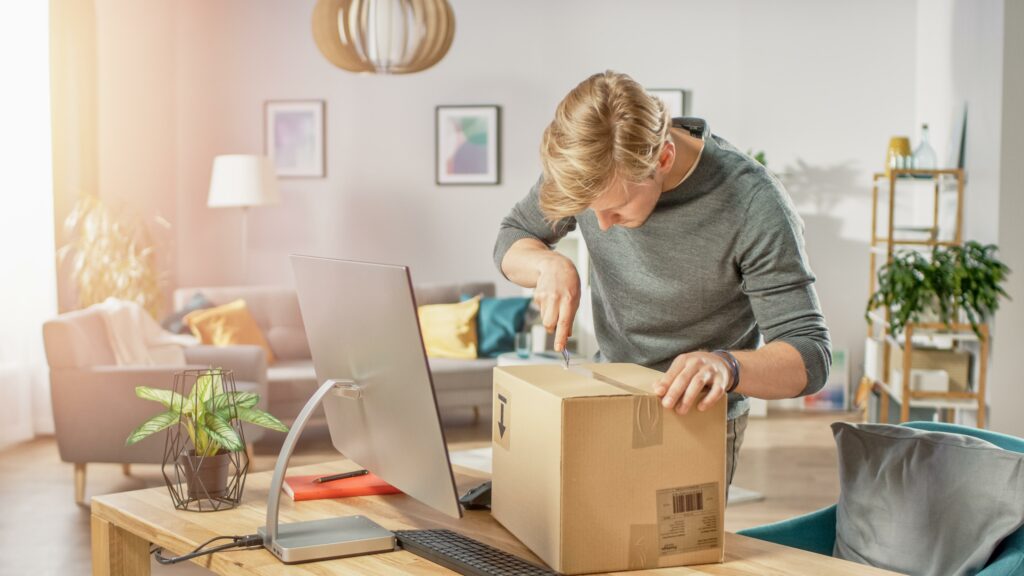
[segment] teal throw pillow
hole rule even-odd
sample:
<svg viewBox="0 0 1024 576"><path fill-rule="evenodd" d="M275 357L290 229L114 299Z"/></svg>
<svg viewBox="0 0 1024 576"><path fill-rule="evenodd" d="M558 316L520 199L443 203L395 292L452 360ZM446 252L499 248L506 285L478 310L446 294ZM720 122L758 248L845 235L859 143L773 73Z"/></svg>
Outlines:
<svg viewBox="0 0 1024 576"><path fill-rule="evenodd" d="M513 297L509 298L482 298L477 318L478 352L478 357L496 357L502 353L514 351L515 339L515 334L523 329L525 316L532 300L530 297ZM462 295L461 300L465 301L473 296L467 295Z"/></svg>

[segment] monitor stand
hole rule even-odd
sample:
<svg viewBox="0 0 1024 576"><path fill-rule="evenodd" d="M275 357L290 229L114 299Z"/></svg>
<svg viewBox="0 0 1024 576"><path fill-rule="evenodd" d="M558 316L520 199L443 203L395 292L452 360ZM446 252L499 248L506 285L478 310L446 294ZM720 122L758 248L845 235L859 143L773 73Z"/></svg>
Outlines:
<svg viewBox="0 0 1024 576"><path fill-rule="evenodd" d="M287 467L294 448L311 415L328 393L356 401L362 398L362 388L352 380L327 380L314 394L303 408L290 429L278 458L269 491L266 525L257 531L263 538L263 545L282 561L287 564L390 551L395 549L395 535L364 516L359 515L283 524L278 526L280 497Z"/></svg>

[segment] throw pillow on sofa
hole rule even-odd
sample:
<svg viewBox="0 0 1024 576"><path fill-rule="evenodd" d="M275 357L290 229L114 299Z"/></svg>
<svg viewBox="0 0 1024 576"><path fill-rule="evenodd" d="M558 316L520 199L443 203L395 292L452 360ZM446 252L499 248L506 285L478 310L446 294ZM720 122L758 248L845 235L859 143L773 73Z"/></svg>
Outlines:
<svg viewBox="0 0 1024 576"><path fill-rule="evenodd" d="M265 351L268 365L275 361L274 355L259 326L248 310L244 300L239 299L227 304L213 308L194 311L185 316L184 321L189 327L194 335L203 344L218 346L225 346L245 344L260 346Z"/></svg>
<svg viewBox="0 0 1024 576"><path fill-rule="evenodd" d="M481 298L476 297L459 303L426 305L418 306L418 316L425 349L428 357L437 358L472 359L477 358L477 346L478 342L476 320Z"/></svg>
<svg viewBox="0 0 1024 576"><path fill-rule="evenodd" d="M982 569L1000 542L1024 524L1024 454L1005 450L987 441L966 435L919 430L902 426L875 424L852 424L836 422L832 426L838 450L841 493L837 508L836 537L833 555L848 560L910 574L972 574Z"/></svg>
<svg viewBox="0 0 1024 576"><path fill-rule="evenodd" d="M184 317L193 311L215 307L215 304L207 299L202 293L197 292L188 299L183 308L167 316L161 323L163 329L176 334L190 334L190 329L184 322Z"/></svg>
<svg viewBox="0 0 1024 576"><path fill-rule="evenodd" d="M480 306L477 318L478 350L478 357L494 358L503 353L515 351L515 334L523 330L526 315L532 301L531 297L489 298L485 297L480 299ZM462 295L462 301L470 299L470 295Z"/></svg>

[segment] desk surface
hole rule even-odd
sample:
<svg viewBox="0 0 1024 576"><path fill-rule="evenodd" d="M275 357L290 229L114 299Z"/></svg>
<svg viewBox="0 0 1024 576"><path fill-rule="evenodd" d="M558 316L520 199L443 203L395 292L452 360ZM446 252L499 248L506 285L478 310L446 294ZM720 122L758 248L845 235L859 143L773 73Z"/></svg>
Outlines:
<svg viewBox="0 0 1024 576"><path fill-rule="evenodd" d="M149 575L149 545L160 545L175 555L185 553L212 536L252 534L265 523L265 507L271 472L251 474L247 480L242 505L233 510L208 513L179 511L174 509L166 488L162 487L95 497L92 501L93 575ZM288 498L281 498L281 522L288 522L356 514L366 515L388 529L449 528L541 565L541 561L492 518L488 511L467 511L461 520L447 517L405 495L389 495L333 500L319 500L296 503ZM725 575L804 574L852 575L893 573L726 532L724 564L666 568L633 572L627 574ZM453 574L448 570L405 551L286 566L265 550L247 550L219 553L197 559L199 564L220 575L284 575ZM291 469L289 475L332 473L356 469L350 461L337 461L328 463ZM480 472L456 467L456 480L460 493L488 477Z"/></svg>

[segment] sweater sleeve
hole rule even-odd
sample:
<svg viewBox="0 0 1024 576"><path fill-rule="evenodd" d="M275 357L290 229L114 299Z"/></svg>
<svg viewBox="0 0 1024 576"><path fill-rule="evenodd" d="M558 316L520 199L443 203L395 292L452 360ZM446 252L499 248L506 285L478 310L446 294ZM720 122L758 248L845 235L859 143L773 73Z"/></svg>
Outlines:
<svg viewBox="0 0 1024 576"><path fill-rule="evenodd" d="M830 336L814 287L815 278L810 269L804 247L803 224L785 191L777 180L754 193L746 210L737 248L737 262L742 279L742 289L749 299L759 328L766 342L783 341L793 346L801 355L807 376L807 384L798 396L813 394L824 386L828 378L831 362L831 347Z"/></svg>
<svg viewBox="0 0 1024 576"><path fill-rule="evenodd" d="M539 190L544 177L540 177L526 196L518 202L501 222L495 244L493 255L495 264L500 272L504 275L502 268L502 262L506 253L515 242L524 238L531 238L539 240L551 247L576 227L575 218L570 217L558 221L553 224L546 221L540 209L539 202Z"/></svg>

